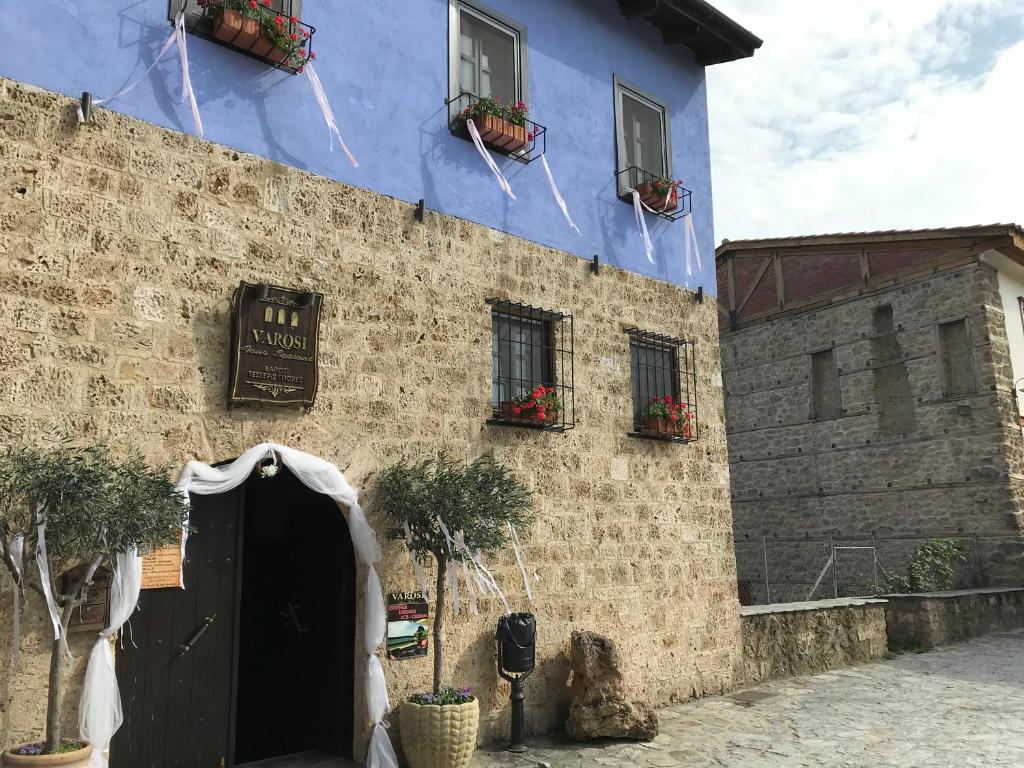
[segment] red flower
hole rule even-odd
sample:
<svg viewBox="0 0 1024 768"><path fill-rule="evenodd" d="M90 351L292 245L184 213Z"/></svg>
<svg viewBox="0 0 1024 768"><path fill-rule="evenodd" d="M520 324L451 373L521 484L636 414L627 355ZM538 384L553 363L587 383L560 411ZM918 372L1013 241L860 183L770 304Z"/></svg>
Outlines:
<svg viewBox="0 0 1024 768"><path fill-rule="evenodd" d="M534 134L533 132L529 132L527 135L528 140L531 140L531 142L534 138Z"/></svg>
<svg viewBox="0 0 1024 768"><path fill-rule="evenodd" d="M301 74L304 70L304 66L299 66L296 71Z"/></svg>
<svg viewBox="0 0 1024 768"><path fill-rule="evenodd" d="M545 413L544 409L538 409L536 414L537 418L542 419L546 418L545 417Z"/></svg>
<svg viewBox="0 0 1024 768"><path fill-rule="evenodd" d="M299 36L295 33L291 33L289 37L293 41L297 41Z"/></svg>
<svg viewBox="0 0 1024 768"><path fill-rule="evenodd" d="M663 397L663 402L667 404L671 404L672 402L672 398L669 394Z"/></svg>
<svg viewBox="0 0 1024 768"><path fill-rule="evenodd" d="M291 16L290 15L289 20L292 24L295 24L299 22L299 19L295 16Z"/></svg>
<svg viewBox="0 0 1024 768"><path fill-rule="evenodd" d="M311 51L308 53L308 57L311 59L316 59L316 55L315 52Z"/></svg>
<svg viewBox="0 0 1024 768"><path fill-rule="evenodd" d="M284 24L284 19L281 15L277 15L274 19L275 24L279 26Z"/></svg>
<svg viewBox="0 0 1024 768"><path fill-rule="evenodd" d="M527 409L532 409L534 408L536 404L535 400L531 399L523 404L523 407Z"/></svg>
<svg viewBox="0 0 1024 768"><path fill-rule="evenodd" d="M518 406L513 406L512 411L513 414L517 415L521 414L522 409Z"/></svg>
<svg viewBox="0 0 1024 768"><path fill-rule="evenodd" d="M310 33L307 29L303 29L302 28L301 33L304 38L306 38L310 37Z"/></svg>
<svg viewBox="0 0 1024 768"><path fill-rule="evenodd" d="M263 2L264 6L269 7L271 6L271 0L263 0Z"/></svg>
<svg viewBox="0 0 1024 768"><path fill-rule="evenodd" d="M249 4L250 8L254 9L258 8L258 5L257 0L250 0Z"/></svg>

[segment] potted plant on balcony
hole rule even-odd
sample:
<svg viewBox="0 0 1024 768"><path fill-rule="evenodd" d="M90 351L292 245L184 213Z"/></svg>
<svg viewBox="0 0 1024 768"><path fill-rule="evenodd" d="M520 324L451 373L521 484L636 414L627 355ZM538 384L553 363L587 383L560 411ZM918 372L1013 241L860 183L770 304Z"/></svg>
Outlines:
<svg viewBox="0 0 1024 768"><path fill-rule="evenodd" d="M431 692L411 696L400 709L401 739L410 768L465 768L475 750L479 726L479 703L468 688L442 687L446 587L449 571L458 556L439 524L442 519L450 534L465 545L467 552L492 554L508 546L509 524L518 527L528 526L533 517L531 493L507 468L488 455L465 465L441 455L419 463L399 462L378 475L376 504L389 515L388 539L403 541L412 557L423 562L432 556L437 565L434 599L433 652L433 682Z"/></svg>
<svg viewBox="0 0 1024 768"><path fill-rule="evenodd" d="M165 470L149 467L137 453L117 461L105 446L78 448L64 446L53 450L9 446L0 456L0 554L18 589L28 587L44 598L48 590L56 603L61 636L51 644L45 728L43 740L14 746L3 753L3 766L40 768L44 766L83 767L89 765L93 749L102 750L108 746L65 737L61 714L65 694L66 636L74 612L87 601L95 574L102 566L112 569L118 553L170 544L178 539L187 509ZM46 559L40 569L38 524L44 525Z"/></svg>
<svg viewBox="0 0 1024 768"><path fill-rule="evenodd" d="M683 187L683 179L671 180L660 177L653 177L638 184L636 189L642 201L653 210L659 212L666 212L674 210L678 205L678 188Z"/></svg>
<svg viewBox="0 0 1024 768"><path fill-rule="evenodd" d="M252 54L274 64L281 64L297 72L303 71L305 63L316 58L315 53L308 49L309 32L296 16L286 17L272 9L272 0L197 0L199 5L211 19L214 37L235 48Z"/></svg>
<svg viewBox="0 0 1024 768"><path fill-rule="evenodd" d="M548 424L556 422L565 408L554 386L545 386L541 384L536 386L531 392L500 403L500 413L503 418L525 421L535 423Z"/></svg>
<svg viewBox="0 0 1024 768"><path fill-rule="evenodd" d="M534 137L533 132L527 130L526 123L528 108L522 100L513 105L503 105L498 97L485 97L464 108L457 120L463 123L473 122L479 133L482 141L491 145L509 152L515 152L526 146Z"/></svg>
<svg viewBox="0 0 1024 768"><path fill-rule="evenodd" d="M683 403L675 403L669 394L662 397L653 397L641 415L642 420L641 431L647 434L665 435L674 437L680 435L686 439L690 439L692 435L693 413L688 405Z"/></svg>

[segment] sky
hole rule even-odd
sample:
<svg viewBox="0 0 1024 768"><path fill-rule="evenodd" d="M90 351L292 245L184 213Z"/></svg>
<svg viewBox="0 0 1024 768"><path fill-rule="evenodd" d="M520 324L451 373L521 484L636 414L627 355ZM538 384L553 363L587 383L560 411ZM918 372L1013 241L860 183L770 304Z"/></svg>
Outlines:
<svg viewBox="0 0 1024 768"><path fill-rule="evenodd" d="M1024 0L714 0L714 5L766 41L752 58L707 69L716 240L873 230L942 227L1001 222L1024 223Z"/></svg>

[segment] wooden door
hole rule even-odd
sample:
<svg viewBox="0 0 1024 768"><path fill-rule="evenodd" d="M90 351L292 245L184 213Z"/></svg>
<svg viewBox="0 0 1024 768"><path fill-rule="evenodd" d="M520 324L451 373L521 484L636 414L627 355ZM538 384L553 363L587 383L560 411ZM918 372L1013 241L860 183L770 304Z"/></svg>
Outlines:
<svg viewBox="0 0 1024 768"><path fill-rule="evenodd" d="M191 496L190 532L184 565L185 590L175 588L143 590L138 608L117 650L117 671L126 719L114 738L111 751L112 768L228 768L233 765L233 696L238 625L237 594L239 584L240 550L244 485L235 490L212 496Z"/></svg>

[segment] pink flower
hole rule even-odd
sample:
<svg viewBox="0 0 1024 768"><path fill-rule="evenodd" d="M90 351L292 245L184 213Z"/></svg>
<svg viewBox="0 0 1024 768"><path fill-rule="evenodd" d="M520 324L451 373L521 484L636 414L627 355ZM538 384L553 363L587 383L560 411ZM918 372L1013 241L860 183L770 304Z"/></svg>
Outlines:
<svg viewBox="0 0 1024 768"><path fill-rule="evenodd" d="M513 414L517 415L521 414L522 409L518 406L513 406L512 411Z"/></svg>
<svg viewBox="0 0 1024 768"><path fill-rule="evenodd" d="M289 36L292 41L297 41L299 36L295 33L291 33Z"/></svg>
<svg viewBox="0 0 1024 768"><path fill-rule="evenodd" d="M251 9L257 9L258 5L257 0L250 0L249 4Z"/></svg>
<svg viewBox="0 0 1024 768"><path fill-rule="evenodd" d="M274 19L275 24L279 25L277 26L283 25L284 21L284 19L281 15L277 15Z"/></svg>
<svg viewBox="0 0 1024 768"><path fill-rule="evenodd" d="M528 140L532 141L533 140L535 136L534 132L530 131L527 135Z"/></svg>
<svg viewBox="0 0 1024 768"><path fill-rule="evenodd" d="M545 417L545 413L544 409L540 408L541 409L538 409L536 414L538 419L544 419Z"/></svg>
<svg viewBox="0 0 1024 768"><path fill-rule="evenodd" d="M264 6L269 7L271 6L271 0L263 0L263 2Z"/></svg>
<svg viewBox="0 0 1024 768"><path fill-rule="evenodd" d="M299 23L299 19L295 16L290 16L289 21L293 24Z"/></svg>
<svg viewBox="0 0 1024 768"><path fill-rule="evenodd" d="M316 55L315 52L311 51L310 51L308 55L309 58L312 59L316 59Z"/></svg>

